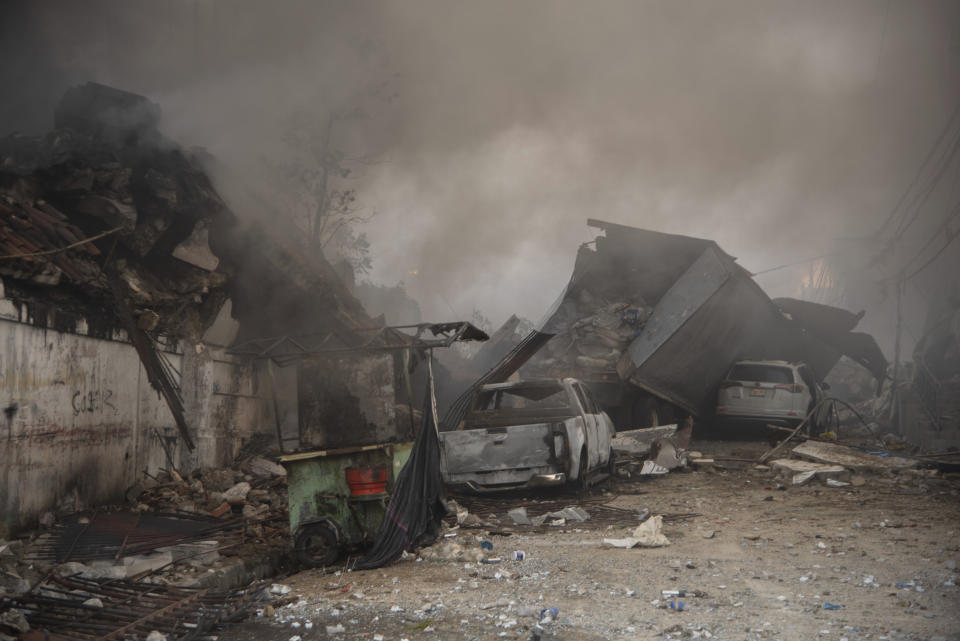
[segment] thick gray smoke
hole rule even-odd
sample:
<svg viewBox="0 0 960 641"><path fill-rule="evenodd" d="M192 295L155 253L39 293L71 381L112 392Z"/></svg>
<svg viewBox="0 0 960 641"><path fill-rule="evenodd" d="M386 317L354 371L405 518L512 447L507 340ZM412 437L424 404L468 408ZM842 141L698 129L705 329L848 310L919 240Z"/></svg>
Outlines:
<svg viewBox="0 0 960 641"><path fill-rule="evenodd" d="M412 1L380 3L224 0L11 4L16 26L4 19L4 94L18 81L18 100L3 99L3 129L42 129L62 87L91 79L148 95L163 106L165 131L185 143L207 146L235 178L221 183L227 199L244 200L237 185L264 182L263 193L275 193L269 161L286 153L282 137L295 117L320 130L331 114L343 115L335 132L343 149L377 161L355 174L360 203L376 215L366 227L372 243L372 279L391 285L402 279L429 319L468 317L476 307L497 323L513 313L537 319L561 291L578 245L594 236L584 225L588 216L663 231L712 238L753 272L842 249L858 278L844 298L822 301L869 308L866 324L888 348L892 315L888 288L873 285L897 266L862 268L884 242L865 241L886 219L960 100L960 4L949 0L834 2L480 2ZM960 196L960 162L949 171L911 232L921 244ZM758 276L770 295L797 295L810 264ZM914 245L885 251L894 263ZM915 309L911 320L917 333L923 314Z"/></svg>

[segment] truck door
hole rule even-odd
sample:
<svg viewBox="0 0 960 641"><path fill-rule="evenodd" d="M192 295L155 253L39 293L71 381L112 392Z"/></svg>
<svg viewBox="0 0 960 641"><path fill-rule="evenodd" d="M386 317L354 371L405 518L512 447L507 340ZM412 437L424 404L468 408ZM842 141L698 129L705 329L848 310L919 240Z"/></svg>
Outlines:
<svg viewBox="0 0 960 641"><path fill-rule="evenodd" d="M588 394L578 381L571 384L581 408L584 424L585 436L588 461L588 469L593 469L600 464L600 458L598 454L598 425L596 413L597 409L593 404Z"/></svg>

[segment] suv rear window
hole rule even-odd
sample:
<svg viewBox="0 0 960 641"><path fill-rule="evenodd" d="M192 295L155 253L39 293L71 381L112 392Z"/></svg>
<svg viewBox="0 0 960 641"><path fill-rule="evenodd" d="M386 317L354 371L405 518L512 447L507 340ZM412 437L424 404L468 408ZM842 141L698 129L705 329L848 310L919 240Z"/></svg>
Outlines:
<svg viewBox="0 0 960 641"><path fill-rule="evenodd" d="M756 364L745 364L741 363L734 366L731 370L728 376L729 380L773 383L780 384L790 384L794 383L794 379L792 370L788 368L770 365Z"/></svg>

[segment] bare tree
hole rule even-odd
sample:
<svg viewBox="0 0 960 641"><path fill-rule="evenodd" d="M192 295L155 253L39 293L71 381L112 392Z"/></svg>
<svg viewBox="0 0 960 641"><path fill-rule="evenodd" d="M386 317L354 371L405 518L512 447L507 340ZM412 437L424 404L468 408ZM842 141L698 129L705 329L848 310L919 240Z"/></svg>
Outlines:
<svg viewBox="0 0 960 641"><path fill-rule="evenodd" d="M350 123L366 119L366 115L360 108L346 112L330 112L318 127L315 115L300 113L290 119L283 137L291 152L291 158L274 166L283 178L295 220L304 229L310 242L327 254L336 254L349 261L355 271L366 273L371 267L367 237L358 228L369 221L377 213L359 205L356 183L363 177L363 169L381 161L370 155L350 155L340 147L338 136Z"/></svg>

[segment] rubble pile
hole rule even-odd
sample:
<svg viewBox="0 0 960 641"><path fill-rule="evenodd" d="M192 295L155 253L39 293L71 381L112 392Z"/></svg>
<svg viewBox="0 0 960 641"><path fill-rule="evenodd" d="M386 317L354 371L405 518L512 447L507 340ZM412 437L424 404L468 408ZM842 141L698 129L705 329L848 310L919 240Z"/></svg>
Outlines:
<svg viewBox="0 0 960 641"><path fill-rule="evenodd" d="M185 587L231 589L249 584L251 580L274 574L290 549L285 469L264 457L256 456L240 460L234 468L205 470L184 478L174 470L150 477L127 493L135 514L122 507L102 508L92 514L61 513L44 515L45 528L15 541L0 540L0 598L19 598L50 576L73 577L94 581L110 580ZM123 546L116 552L108 529L127 522L138 524L152 522L152 532L135 531L123 537ZM164 517L174 524L177 516L197 519L196 535L162 525Z"/></svg>
<svg viewBox="0 0 960 641"><path fill-rule="evenodd" d="M191 320L202 326L212 320L226 296L222 289L229 275L207 243L212 226L233 224L233 217L200 167L199 157L185 152L157 132L159 108L142 97L93 83L69 90L56 113L55 130L43 136L9 136L0 141L0 253L11 258L0 262L0 275L5 277L6 297L29 304L52 293L42 289L63 285L62 300L57 310L92 311L103 322L90 328L91 335L105 335L118 324L116 318L103 318L102 309L115 309L118 294L128 301L141 329L178 335ZM118 291L110 284L114 274L122 285Z"/></svg>
<svg viewBox="0 0 960 641"><path fill-rule="evenodd" d="M844 355L825 378L825 382L830 385L830 394L852 403L858 404L875 398L877 385L876 381L871 373L864 367Z"/></svg>
<svg viewBox="0 0 960 641"><path fill-rule="evenodd" d="M33 584L41 578L40 571L25 558L25 541L20 539L8 540L0 539L0 598L7 596L18 595L23 593L30 589Z"/></svg>
<svg viewBox="0 0 960 641"><path fill-rule="evenodd" d="M155 477L148 477L138 486L128 491L128 497L139 512L182 512L224 518L242 517L247 520L246 535L253 540L272 540L282 537L288 541L286 469L260 455L238 461L235 467L201 470L185 478L175 471L166 471Z"/></svg>
<svg viewBox="0 0 960 641"><path fill-rule="evenodd" d="M530 371L563 372L562 376L569 376L571 371L584 370L599 370L614 371L623 353L640 332L653 310L641 301L607 303L594 297L588 290L583 289L578 296L566 298L551 320L550 326L558 328L558 332L546 345L543 351L531 360Z"/></svg>

